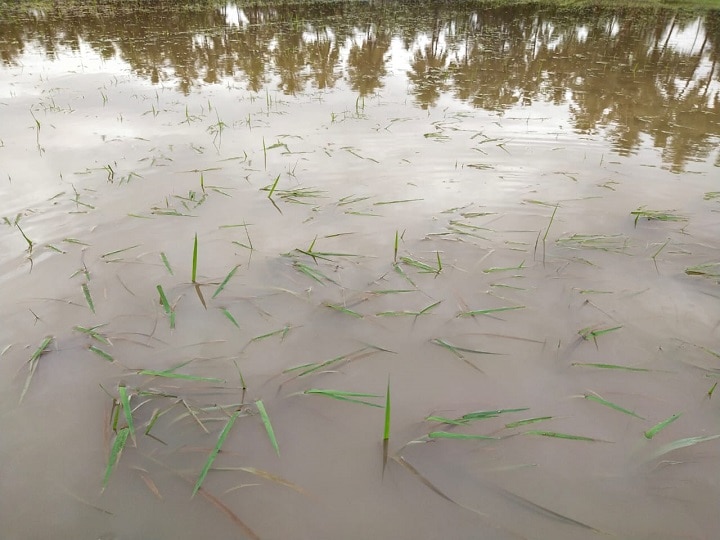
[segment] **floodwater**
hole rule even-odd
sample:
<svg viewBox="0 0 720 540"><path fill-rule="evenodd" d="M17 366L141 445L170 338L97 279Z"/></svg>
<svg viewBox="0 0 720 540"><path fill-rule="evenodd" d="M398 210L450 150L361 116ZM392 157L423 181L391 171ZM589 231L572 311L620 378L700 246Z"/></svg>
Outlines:
<svg viewBox="0 0 720 540"><path fill-rule="evenodd" d="M720 368L720 12L588 8L571 10L538 5L497 8L469 3L319 3L267 6L173 4L35 9L0 6L0 398L0 520L3 539L327 538L568 539L712 539L720 532L720 392L713 396ZM390 402L389 440L383 452L386 401Z"/></svg>

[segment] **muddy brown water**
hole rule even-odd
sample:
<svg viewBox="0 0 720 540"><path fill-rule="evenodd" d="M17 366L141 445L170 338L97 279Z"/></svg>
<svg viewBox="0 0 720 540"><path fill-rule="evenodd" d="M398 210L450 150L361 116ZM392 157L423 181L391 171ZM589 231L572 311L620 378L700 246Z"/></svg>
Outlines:
<svg viewBox="0 0 720 540"><path fill-rule="evenodd" d="M498 8L472 4L325 3L268 7L198 5L36 9L0 8L0 251L0 518L3 539L285 538L625 539L711 539L720 531L717 503L720 497L720 395L713 395L720 371L720 13L619 8L564 10L542 5ZM125 384L134 429L102 490L112 448L127 422L124 410L112 421ZM190 494L233 412L240 411L198 493ZM312 389L367 393L369 405L306 392ZM390 380L391 426L386 463L383 455L384 399ZM265 405L279 448L276 455L255 401ZM475 411L499 411L485 419L447 424ZM681 416L649 439L643 433L677 413ZM495 439L440 439L437 433L484 435ZM159 300L158 285L167 296L175 326ZM41 356L32 357L47 335L53 337ZM197 265L193 284L193 243L197 234Z"/></svg>

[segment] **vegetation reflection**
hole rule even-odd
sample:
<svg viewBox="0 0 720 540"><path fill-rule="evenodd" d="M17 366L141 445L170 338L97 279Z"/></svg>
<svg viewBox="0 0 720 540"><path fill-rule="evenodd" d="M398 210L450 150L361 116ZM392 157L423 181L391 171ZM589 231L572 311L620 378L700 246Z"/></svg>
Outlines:
<svg viewBox="0 0 720 540"><path fill-rule="evenodd" d="M236 84L258 93L268 84L287 94L334 88L342 82L361 97L380 93L389 76L404 70L414 99L421 108L434 107L445 94L477 107L500 112L541 102L569 106L575 129L584 134L603 129L618 153L634 153L644 137L650 137L672 171L682 171L690 160L706 159L716 146L720 131L720 11L694 12L636 8L566 8L555 6L521 5L497 7L469 2L447 4L310 2L269 6L230 3L221 6L190 4L170 9L162 3L133 3L132 9L117 3L64 10L62 2L42 11L7 7L0 21L0 56L5 66L22 64L25 54L40 51L50 60L90 45L103 59L117 58L127 62L134 72L155 84L174 85L184 94L203 84Z"/></svg>

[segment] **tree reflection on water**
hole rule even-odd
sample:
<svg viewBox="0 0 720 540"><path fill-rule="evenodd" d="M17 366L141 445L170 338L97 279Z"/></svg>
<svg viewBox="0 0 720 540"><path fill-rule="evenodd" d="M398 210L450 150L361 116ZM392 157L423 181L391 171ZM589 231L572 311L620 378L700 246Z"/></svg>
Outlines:
<svg viewBox="0 0 720 540"><path fill-rule="evenodd" d="M539 4L498 7L472 3L360 3L326 2L261 6L199 4L173 5L162 3L133 3L133 8L117 3L88 7L60 4L52 10L31 10L5 6L0 22L0 56L5 66L21 64L28 51L41 50L49 62L89 46L104 58L124 60L138 76L189 94L198 85L234 83L257 93L268 84L287 94L335 88L341 83L363 97L379 93L390 77L404 77L418 106L425 108L436 106L445 95L477 107L502 113L512 108L542 102L570 107L575 130L588 133L603 128L616 150L624 155L636 151L643 137L650 137L671 169L680 172L689 160L706 159L720 136L720 10L700 14L659 9L589 7L576 10Z"/></svg>

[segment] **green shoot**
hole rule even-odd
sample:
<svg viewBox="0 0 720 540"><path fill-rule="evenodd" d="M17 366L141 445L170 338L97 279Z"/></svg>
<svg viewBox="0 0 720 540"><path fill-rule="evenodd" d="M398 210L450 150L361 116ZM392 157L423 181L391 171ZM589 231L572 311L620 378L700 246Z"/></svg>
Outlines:
<svg viewBox="0 0 720 540"><path fill-rule="evenodd" d="M194 238L193 250L192 261L192 270L191 279L192 283L196 283L197 265L198 251L198 247L197 232Z"/></svg>
<svg viewBox="0 0 720 540"><path fill-rule="evenodd" d="M255 402L266 430L271 443L276 452L278 456L280 455L279 448L270 420L262 400L258 400Z"/></svg>
<svg viewBox="0 0 720 540"><path fill-rule="evenodd" d="M682 413L677 413L666 419L660 422L648 430L644 432L644 436L648 439L651 439L658 433L680 417Z"/></svg>
<svg viewBox="0 0 720 540"><path fill-rule="evenodd" d="M215 446L208 457L202 470L194 487L192 494L193 497L201 487L211 467L230 431L233 425L240 413L240 411L235 411L229 419L219 436Z"/></svg>

